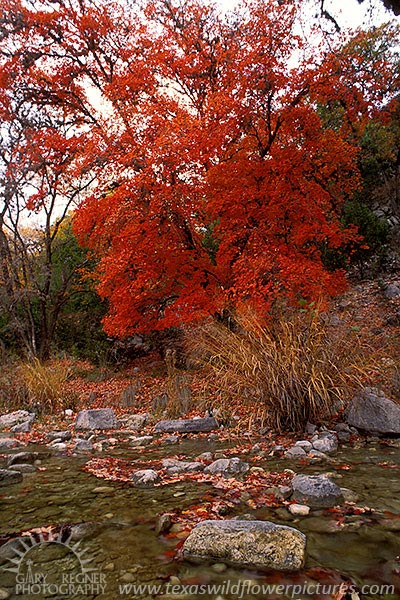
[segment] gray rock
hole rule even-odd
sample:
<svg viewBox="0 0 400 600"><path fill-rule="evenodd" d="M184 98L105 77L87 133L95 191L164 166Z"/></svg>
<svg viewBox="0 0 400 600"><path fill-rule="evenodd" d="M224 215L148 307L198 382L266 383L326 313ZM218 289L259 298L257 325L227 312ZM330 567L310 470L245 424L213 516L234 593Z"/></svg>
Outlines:
<svg viewBox="0 0 400 600"><path fill-rule="evenodd" d="M114 411L110 408L104 408L100 409L86 409L79 412L76 419L75 426L77 430L115 429L120 427L120 424L115 415Z"/></svg>
<svg viewBox="0 0 400 600"><path fill-rule="evenodd" d="M392 284L389 284L386 288L384 294L386 298L390 299L394 299L399 297L400 295L400 287L396 285Z"/></svg>
<svg viewBox="0 0 400 600"><path fill-rule="evenodd" d="M310 441L306 440L300 440L295 443L295 447L302 447L305 452L309 452L312 448L313 447Z"/></svg>
<svg viewBox="0 0 400 600"><path fill-rule="evenodd" d="M293 493L293 499L302 504L306 504L313 508L324 508L331 507L343 503L343 496L340 488L326 476L322 475L313 476L303 475L296 475L292 481Z"/></svg>
<svg viewBox="0 0 400 600"><path fill-rule="evenodd" d="M16 425L23 423L27 421L33 421L35 417L35 413L30 413L25 410L20 410L9 413L0 416L0 430L13 427Z"/></svg>
<svg viewBox="0 0 400 600"><path fill-rule="evenodd" d="M347 488L342 487L341 489L340 487L345 502L356 503L358 502L359 498L358 494L352 490Z"/></svg>
<svg viewBox="0 0 400 600"><path fill-rule="evenodd" d="M210 452L204 452L198 456L197 459L198 460L203 460L207 462L212 462L213 460L213 454Z"/></svg>
<svg viewBox="0 0 400 600"><path fill-rule="evenodd" d="M306 452L302 447L298 446L293 446L286 451L284 455L285 458L292 459L303 458L307 456Z"/></svg>
<svg viewBox="0 0 400 600"><path fill-rule="evenodd" d="M151 444L153 440L153 436L139 436L141 437L137 437L130 440L130 445L133 447L140 447L145 446Z"/></svg>
<svg viewBox="0 0 400 600"><path fill-rule="evenodd" d="M173 435L172 435L165 438L164 437L163 444L167 445L171 445L178 444L179 442L179 436Z"/></svg>
<svg viewBox="0 0 400 600"><path fill-rule="evenodd" d="M174 459L167 459L162 459L162 466L167 469L168 474L172 475L177 474L202 471L204 469L204 465L202 463L198 462L181 461Z"/></svg>
<svg viewBox="0 0 400 600"><path fill-rule="evenodd" d="M0 486L5 486L21 482L23 478L21 472L15 470L1 469L0 470Z"/></svg>
<svg viewBox="0 0 400 600"><path fill-rule="evenodd" d="M36 458L36 454L32 452L19 452L8 457L7 464L7 466L11 466L15 464L33 464Z"/></svg>
<svg viewBox="0 0 400 600"><path fill-rule="evenodd" d="M147 425L150 417L151 416L147 413L143 413L141 414L129 415L125 422L126 427L131 430L138 431L140 430Z"/></svg>
<svg viewBox="0 0 400 600"><path fill-rule="evenodd" d="M266 521L257 521L237 520L214 521L210 520L199 523L191 532L183 545L183 554L184 558L197 562L209 561L226 563L234 566L256 568L264 568L282 571L294 571L302 568L305 561L306 537L299 531L293 528Z"/></svg>
<svg viewBox="0 0 400 600"><path fill-rule="evenodd" d="M155 531L156 535L161 535L168 532L172 526L172 522L171 515L167 513L160 515L157 518L155 527Z"/></svg>
<svg viewBox="0 0 400 600"><path fill-rule="evenodd" d="M348 410L347 421L349 425L361 430L373 433L392 434L400 434L400 406L386 397L382 392L375 388L364 388L351 402Z"/></svg>
<svg viewBox="0 0 400 600"><path fill-rule="evenodd" d="M308 457L309 458L315 461L330 460L328 455L324 453L314 449L309 452Z"/></svg>
<svg viewBox="0 0 400 600"><path fill-rule="evenodd" d="M33 418L32 420L28 420L12 427L11 427L10 431L13 433L26 433L30 431L32 426Z"/></svg>
<svg viewBox="0 0 400 600"><path fill-rule="evenodd" d="M55 440L48 446L55 450L62 452L66 450L67 450L67 444L63 442L60 442L56 440Z"/></svg>
<svg viewBox="0 0 400 600"><path fill-rule="evenodd" d="M61 431L53 431L48 433L46 437L51 441L53 440L68 441L72 438L71 432L68 430L65 430Z"/></svg>
<svg viewBox="0 0 400 600"><path fill-rule="evenodd" d="M139 470L133 473L131 477L132 482L136 487L140 487L147 488L152 487L160 481L160 478L157 472L151 469L145 469L143 470Z"/></svg>
<svg viewBox="0 0 400 600"><path fill-rule="evenodd" d="M330 436L325 436L318 439L318 440L314 441L312 445L314 449L320 452L327 454L331 454L337 451L338 446L337 439L335 435L328 435Z"/></svg>
<svg viewBox="0 0 400 600"><path fill-rule="evenodd" d="M348 424L344 422L340 422L335 425L334 430L339 433L340 432L345 432L352 433Z"/></svg>
<svg viewBox="0 0 400 600"><path fill-rule="evenodd" d="M83 439L77 439L75 444L73 448L74 451L79 453L92 452L93 452L94 448L92 443L90 441Z"/></svg>
<svg viewBox="0 0 400 600"><path fill-rule="evenodd" d="M154 429L158 432L179 433L184 433L209 432L218 428L218 423L214 417L209 417L207 418L175 420L164 420L157 423Z"/></svg>
<svg viewBox="0 0 400 600"><path fill-rule="evenodd" d="M315 424L308 422L306 425L305 429L305 433L310 434L308 435L312 435L317 431L317 427Z"/></svg>
<svg viewBox="0 0 400 600"><path fill-rule="evenodd" d="M208 474L238 475L245 473L250 469L249 464L242 461L239 458L235 457L230 459L226 458L221 458L213 462L204 469L204 472Z"/></svg>
<svg viewBox="0 0 400 600"><path fill-rule="evenodd" d="M30 464L18 464L20 463L12 465L12 470L14 471L18 471L22 473L31 473L36 472L36 468L34 465Z"/></svg>
<svg viewBox="0 0 400 600"><path fill-rule="evenodd" d="M22 445L20 441L16 439L12 438L0 438L0 451L2 451L21 446Z"/></svg>

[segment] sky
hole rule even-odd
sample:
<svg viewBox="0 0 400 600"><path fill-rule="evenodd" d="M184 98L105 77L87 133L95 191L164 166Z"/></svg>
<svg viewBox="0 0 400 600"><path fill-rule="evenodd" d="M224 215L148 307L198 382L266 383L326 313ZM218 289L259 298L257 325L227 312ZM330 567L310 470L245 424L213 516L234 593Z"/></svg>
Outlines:
<svg viewBox="0 0 400 600"><path fill-rule="evenodd" d="M356 28L364 24L369 26L374 25L378 25L394 18L394 15L386 10L380 0L366 0L361 4L356 0L325 0L325 8L337 21L341 28ZM241 1L239 0L220 0L221 4L228 9L233 7ZM308 4L312 5L314 0L310 0L305 0ZM314 3L320 5L320 0L315 0Z"/></svg>

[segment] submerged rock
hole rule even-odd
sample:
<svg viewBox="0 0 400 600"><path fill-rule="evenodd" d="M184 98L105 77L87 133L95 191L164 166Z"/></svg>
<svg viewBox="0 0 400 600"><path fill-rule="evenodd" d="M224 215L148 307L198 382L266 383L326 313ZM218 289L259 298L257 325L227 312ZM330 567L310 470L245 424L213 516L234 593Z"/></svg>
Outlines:
<svg viewBox="0 0 400 600"><path fill-rule="evenodd" d="M292 571L301 569L305 560L306 538L304 534L293 528L266 521L229 520L217 521L207 520L196 525L183 544L183 557L198 562L206 561L221 562L236 566L255 568L275 569L281 571Z"/></svg>
<svg viewBox="0 0 400 600"><path fill-rule="evenodd" d="M392 434L400 434L400 406L386 397L383 392L375 388L364 388L351 402L348 410L347 419L348 424L361 430L373 433Z"/></svg>
<svg viewBox="0 0 400 600"><path fill-rule="evenodd" d="M175 420L164 420L157 423L154 429L159 432L177 433L184 433L209 432L218 428L218 423L214 417L208 417L204 418Z"/></svg>
<svg viewBox="0 0 400 600"><path fill-rule="evenodd" d="M114 429L119 428L120 424L114 412L111 408L103 408L101 409L86 409L79 412L76 419L75 426L76 430Z"/></svg>
<svg viewBox="0 0 400 600"><path fill-rule="evenodd" d="M324 475L308 476L310 475L296 475L292 481L293 494L293 498L300 503L305 504L313 508L323 508L332 507L343 502L343 495L340 487Z"/></svg>
<svg viewBox="0 0 400 600"><path fill-rule="evenodd" d="M31 452L20 452L9 456L9 457L7 461L7 466L10 466L16 464L33 464L35 460L37 457L35 453Z"/></svg>
<svg viewBox="0 0 400 600"><path fill-rule="evenodd" d="M208 474L238 475L247 472L250 468L248 463L241 461L239 458L235 457L230 459L226 458L221 458L213 462L204 469L204 472Z"/></svg>
<svg viewBox="0 0 400 600"><path fill-rule="evenodd" d="M21 482L23 478L22 473L16 470L0 469L0 486L4 486L13 484Z"/></svg>

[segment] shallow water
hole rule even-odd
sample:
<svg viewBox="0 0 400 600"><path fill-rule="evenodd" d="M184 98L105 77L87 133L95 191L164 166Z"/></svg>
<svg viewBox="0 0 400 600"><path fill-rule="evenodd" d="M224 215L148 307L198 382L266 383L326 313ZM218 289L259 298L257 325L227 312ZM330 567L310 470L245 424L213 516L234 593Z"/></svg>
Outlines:
<svg viewBox="0 0 400 600"><path fill-rule="evenodd" d="M21 484L1 488L1 515L0 534L11 534L52 525L92 523L76 547L78 535L62 544L46 542L48 537L34 539L27 537L24 548L11 541L0 549L0 588L9 593L11 598L69 598L114 600L118 598L148 598L165 597L166 592L180 591L174 598L258 598L331 598L329 594L307 595L298 590L307 582L339 583L350 578L359 586L397 585L396 594L376 594L374 588L362 598L400 598L400 480L399 476L400 448L382 446L378 443L371 443L360 449L344 449L335 456L336 464L305 466L281 459L266 459L257 464L274 472L289 467L298 472L318 473L329 471L334 473L338 484L355 491L359 495L358 506L375 509L347 517L340 527L336 515L327 511L312 511L309 517L296 519L283 510L266 507L253 511L244 503L237 505L231 516L251 513L255 517L295 526L308 535L307 562L304 572L297 574L258 573L212 565L194 565L174 559L174 550L180 537L157 536L154 529L157 516L180 507L189 508L199 502L206 493L221 494L205 483L181 483L149 490L139 490L128 485L99 479L81 470L87 458L80 456L53 456L42 464L46 470L25 474ZM162 447L148 455L150 459L178 452L192 458L211 448L209 442L192 440L174 447ZM171 577L178 577L182 584L194 586L213 584L226 586L205 595L200 587L172 590ZM262 593L257 586L262 583L297 585L285 594ZM113 455L130 459L141 457L133 449L121 448L113 451ZM85 588L80 587L73 574L82 571L82 564L90 569L84 579ZM129 586L138 584L155 585L161 588L135 590ZM69 586L67 596L60 586L60 572ZM349 470L340 469L343 464L349 465ZM15 567L19 573L6 570ZM28 450L43 450L34 446Z"/></svg>

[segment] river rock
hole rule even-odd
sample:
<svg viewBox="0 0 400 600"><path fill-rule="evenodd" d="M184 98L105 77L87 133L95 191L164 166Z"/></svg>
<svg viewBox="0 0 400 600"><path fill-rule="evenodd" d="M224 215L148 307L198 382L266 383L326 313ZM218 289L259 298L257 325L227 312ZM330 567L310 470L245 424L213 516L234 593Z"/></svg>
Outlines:
<svg viewBox="0 0 400 600"><path fill-rule="evenodd" d="M12 464L12 470L14 471L18 471L21 473L31 473L36 472L36 468L33 464L29 464L20 463L16 464Z"/></svg>
<svg viewBox="0 0 400 600"><path fill-rule="evenodd" d="M149 413L143 413L139 414L129 415L125 420L125 426L129 429L134 431L138 431L147 425L150 417Z"/></svg>
<svg viewBox="0 0 400 600"><path fill-rule="evenodd" d="M310 507L306 505L298 504L290 504L288 507L289 512L293 515L296 516L302 516L300 517L307 516L310 512Z"/></svg>
<svg viewBox="0 0 400 600"><path fill-rule="evenodd" d="M56 440L63 441L61 442L68 441L72 438L72 433L68 430L56 430L48 433L46 437L51 441Z"/></svg>
<svg viewBox="0 0 400 600"><path fill-rule="evenodd" d="M1 469L0 470L0 486L5 486L21 482L23 478L21 472L15 470Z"/></svg>
<svg viewBox="0 0 400 600"><path fill-rule="evenodd" d="M130 445L133 447L140 447L145 446L151 444L153 440L153 436L139 436L141 437L132 438L130 441Z"/></svg>
<svg viewBox="0 0 400 600"><path fill-rule="evenodd" d="M0 451L8 450L12 448L18 447L22 445L20 441L14 438L0 438Z"/></svg>
<svg viewBox="0 0 400 600"><path fill-rule="evenodd" d="M80 453L91 452L95 451L94 450L93 444L89 441L84 439L77 439L75 444L73 448L73 451Z"/></svg>
<svg viewBox="0 0 400 600"><path fill-rule="evenodd" d="M300 440L295 443L294 447L298 447L302 448L305 452L309 452L312 448L313 447L311 442L307 440Z"/></svg>
<svg viewBox="0 0 400 600"><path fill-rule="evenodd" d="M229 458L221 458L213 462L204 469L204 473L215 475L215 474L232 475L239 475L244 473L248 471L250 467L248 463L242 461L237 457L227 459Z"/></svg>
<svg viewBox="0 0 400 600"><path fill-rule="evenodd" d="M190 433L209 432L218 428L218 423L214 417L208 417L204 418L175 420L164 420L157 423L154 429L158 432L179 433Z"/></svg>
<svg viewBox="0 0 400 600"><path fill-rule="evenodd" d="M337 439L335 435L331 434L329 435L321 436L320 438L314 441L312 445L314 449L325 454L331 454L337 451L338 445Z"/></svg>
<svg viewBox="0 0 400 600"><path fill-rule="evenodd" d="M158 516L156 522L155 528L155 532L157 535L161 535L167 533L171 529L172 525L172 519L170 514L169 513L165 513Z"/></svg>
<svg viewBox="0 0 400 600"><path fill-rule="evenodd" d="M285 458L292 459L305 458L307 455L306 451L300 446L295 445L287 450L284 455Z"/></svg>
<svg viewBox="0 0 400 600"><path fill-rule="evenodd" d="M25 410L18 410L13 412L5 414L0 416L0 430L13 427L19 424L26 422L32 422L35 417L35 413L30 413Z"/></svg>
<svg viewBox="0 0 400 600"><path fill-rule="evenodd" d="M162 442L163 444L168 445L174 445L179 443L179 436L175 435L171 435L166 437L162 440Z"/></svg>
<svg viewBox="0 0 400 600"><path fill-rule="evenodd" d="M324 508L331 507L343 503L343 496L340 487L324 475L308 476L310 475L296 475L292 481L293 495L293 499L302 504L306 504L313 508Z"/></svg>
<svg viewBox="0 0 400 600"><path fill-rule="evenodd" d="M136 471L132 474L131 479L133 483L136 487L141 487L145 488L152 487L161 480L157 472L151 469L144 469Z"/></svg>
<svg viewBox="0 0 400 600"><path fill-rule="evenodd" d="M8 457L7 463L7 467L15 464L33 464L36 458L36 454L32 452L19 452Z"/></svg>
<svg viewBox="0 0 400 600"><path fill-rule="evenodd" d="M196 472L204 470L204 466L202 463L198 462L180 461L175 459L171 459L167 458L162 460L162 466L167 469L167 473L170 475L185 473L190 472Z"/></svg>
<svg viewBox="0 0 400 600"><path fill-rule="evenodd" d="M304 534L293 528L266 521L228 520L219 521L215 520L208 520L200 523L193 529L183 544L183 557L198 562L208 561L221 562L240 567L263 568L273 569L281 571L293 571L301 569L305 560L306 538Z"/></svg>
<svg viewBox="0 0 400 600"><path fill-rule="evenodd" d="M115 429L120 427L120 424L115 415L114 411L110 408L104 408L100 409L86 409L79 412L76 419L75 426L77 430Z"/></svg>
<svg viewBox="0 0 400 600"><path fill-rule="evenodd" d="M373 433L392 434L400 434L400 406L386 397L383 392L375 388L364 388L359 394L354 397L349 406L347 417L347 424L361 430Z"/></svg>

